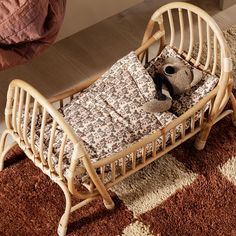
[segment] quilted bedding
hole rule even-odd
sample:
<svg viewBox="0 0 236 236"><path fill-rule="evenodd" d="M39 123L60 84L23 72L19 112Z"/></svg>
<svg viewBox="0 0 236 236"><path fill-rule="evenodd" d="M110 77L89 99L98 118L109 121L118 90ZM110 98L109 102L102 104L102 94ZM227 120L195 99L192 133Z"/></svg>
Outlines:
<svg viewBox="0 0 236 236"><path fill-rule="evenodd" d="M142 105L155 97L156 92L154 83L150 75L154 69L161 65L168 56L179 56L172 48L166 47L160 55L151 61L145 70L133 51L118 61L99 79L89 87L77 95L74 99L59 110L68 124L69 124L84 143L85 147L89 154L92 162L95 162L112 154L116 153L138 141L145 136L166 125L170 122L175 119L203 97L216 85L218 78L205 73L200 85L192 89L191 93L187 93L178 97L174 102L171 111L159 113L147 113L141 109ZM56 128L56 139L53 147L54 149L53 164L57 169L58 155L60 149L62 137L62 133L59 127ZM70 163L72 152L72 144L68 142L65 148L65 153L63 161L64 174L67 175L67 171ZM44 136L44 145L48 146L52 121L48 120ZM36 144L39 143L39 136L41 121L40 116L37 120ZM80 162L78 169L77 177L82 177L83 173ZM162 139L157 140L157 148L161 145ZM147 153L151 153L151 144L147 148ZM166 142L171 138L168 135ZM138 151L137 158L141 155ZM187 67L191 65L186 62ZM176 135L181 134L177 131Z"/></svg>
<svg viewBox="0 0 236 236"><path fill-rule="evenodd" d="M53 43L60 28L64 17L66 0L4 0L0 2L0 70L8 68L29 61L33 56L37 55Z"/></svg>

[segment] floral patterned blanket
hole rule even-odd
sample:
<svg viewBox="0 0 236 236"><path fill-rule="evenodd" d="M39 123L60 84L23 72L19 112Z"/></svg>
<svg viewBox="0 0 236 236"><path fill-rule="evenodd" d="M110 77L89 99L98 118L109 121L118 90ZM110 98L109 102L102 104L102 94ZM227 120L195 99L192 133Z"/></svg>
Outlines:
<svg viewBox="0 0 236 236"><path fill-rule="evenodd" d="M117 62L98 80L88 88L80 93L68 104L63 107L61 111L66 121L74 129L76 133L83 141L88 152L91 156L92 161L97 161L121 150L161 127L177 117L169 112L158 113L154 114L147 113L141 109L142 105L148 101L154 98L156 93L155 86L152 79L139 60L133 51Z"/></svg>
<svg viewBox="0 0 236 236"><path fill-rule="evenodd" d="M183 60L172 48L166 47L159 56L152 60L145 70L144 67L136 56L134 52L132 52L116 62L111 68L94 83L86 89L81 92L69 103L64 106L59 110L66 121L80 138L83 142L92 162L95 162L112 154L120 151L138 141L147 135L152 133L171 122L196 103L210 91L214 88L218 80L216 76L209 75L205 73L200 85L194 87L191 91L176 98L170 111L159 113L148 113L142 110L142 105L148 101L152 100L156 95L155 85L150 74L162 64L168 56L174 56L179 57ZM53 148L53 162L57 170L58 158L62 140L62 132L59 127L56 130L56 139ZM67 171L70 164L73 148L70 142L66 142L65 153L63 160L63 167L65 176L67 175ZM45 146L48 146L52 122L49 121L46 127L44 137ZM38 142L41 122L40 117L37 121L38 132L36 132L36 145ZM78 177L84 176L79 165L78 168ZM157 140L157 149L161 144L162 140ZM153 151L147 145L147 153ZM167 143L171 137L166 137ZM192 66L186 62L186 66ZM179 135L178 131L175 135Z"/></svg>

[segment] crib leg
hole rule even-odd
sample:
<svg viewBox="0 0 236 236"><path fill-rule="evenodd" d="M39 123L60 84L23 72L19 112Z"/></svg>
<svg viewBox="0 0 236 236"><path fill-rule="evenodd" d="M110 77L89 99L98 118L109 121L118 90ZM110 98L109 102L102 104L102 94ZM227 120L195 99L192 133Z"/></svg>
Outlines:
<svg viewBox="0 0 236 236"><path fill-rule="evenodd" d="M4 167L4 161L6 153L14 146L16 145L16 142L14 142L6 148L5 146L7 138L7 137L9 134L8 130L5 130L2 135L1 137L0 144L0 171L2 171Z"/></svg>
<svg viewBox="0 0 236 236"><path fill-rule="evenodd" d="M56 183L60 186L63 191L65 196L66 204L65 211L61 218L58 226L58 230L57 231L59 236L65 236L67 231L68 221L69 221L69 217L71 210L71 196L68 189L65 184L61 181L56 181Z"/></svg>
<svg viewBox="0 0 236 236"><path fill-rule="evenodd" d="M113 201L112 200L110 201L109 202L103 199L104 207L105 205L106 209L111 210L115 207L115 205Z"/></svg>
<svg viewBox="0 0 236 236"><path fill-rule="evenodd" d="M196 149L200 151L201 150L203 150L206 144L207 139L209 135L210 131L212 127L212 125L213 124L207 123L205 127L205 129L204 127L202 131L200 131L200 132L196 138L195 143L194 145Z"/></svg>
<svg viewBox="0 0 236 236"><path fill-rule="evenodd" d="M201 150L204 149L207 139L211 129L212 125L215 122L210 122L212 123L207 123L206 125L201 132L200 132L195 141L195 147L197 150ZM232 117L232 121L234 126L236 126L236 99L233 93L231 92L230 96L230 100L232 105L233 110Z"/></svg>
<svg viewBox="0 0 236 236"><path fill-rule="evenodd" d="M232 92L230 95L230 98L233 110L232 117L232 121L234 126L236 126L236 99L234 95L233 94Z"/></svg>

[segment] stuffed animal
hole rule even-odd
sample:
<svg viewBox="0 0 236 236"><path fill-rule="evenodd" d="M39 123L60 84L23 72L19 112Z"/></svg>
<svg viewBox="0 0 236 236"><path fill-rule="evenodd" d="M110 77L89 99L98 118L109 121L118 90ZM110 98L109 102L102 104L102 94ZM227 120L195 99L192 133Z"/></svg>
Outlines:
<svg viewBox="0 0 236 236"><path fill-rule="evenodd" d="M180 58L174 57L169 57L163 61L162 65L158 67L152 77L155 84L156 90L156 98L144 104L142 108L147 112L153 113L158 112L163 112L169 110L172 104L172 100L174 95L179 95L185 92L194 86L200 81L203 76L202 71L190 66L185 64Z"/></svg>

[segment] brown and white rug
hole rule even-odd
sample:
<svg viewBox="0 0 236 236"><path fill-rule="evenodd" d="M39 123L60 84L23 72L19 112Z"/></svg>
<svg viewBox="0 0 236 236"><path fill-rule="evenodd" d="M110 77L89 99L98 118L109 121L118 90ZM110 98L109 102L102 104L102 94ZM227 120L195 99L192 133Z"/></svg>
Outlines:
<svg viewBox="0 0 236 236"><path fill-rule="evenodd" d="M119 235L130 236L175 235L182 236L189 235L193 236L198 235L227 235L232 236L236 235L236 128L232 124L230 117L226 117L213 127L206 148L202 151L196 151L193 147L193 139L186 142L167 155L161 158L113 188L111 192L116 205L115 209L111 211L106 210L100 198L72 214L69 221L68 235L108 236ZM51 236L56 234L58 222L64 210L64 197L59 187L42 174L25 156L18 148L10 151L6 167L0 174L0 235L15 236L36 235ZM236 28L231 28L227 33L226 37L229 41L232 51L236 50L235 40Z"/></svg>

